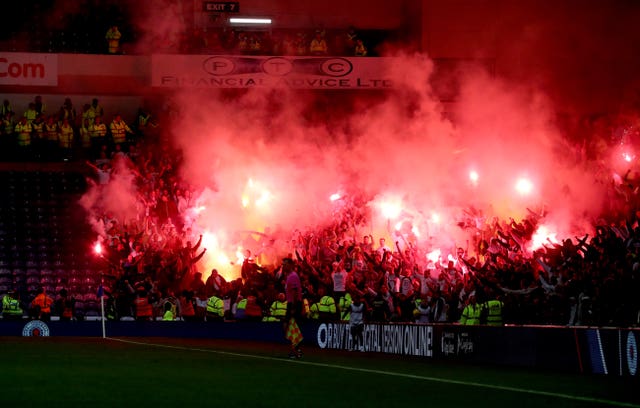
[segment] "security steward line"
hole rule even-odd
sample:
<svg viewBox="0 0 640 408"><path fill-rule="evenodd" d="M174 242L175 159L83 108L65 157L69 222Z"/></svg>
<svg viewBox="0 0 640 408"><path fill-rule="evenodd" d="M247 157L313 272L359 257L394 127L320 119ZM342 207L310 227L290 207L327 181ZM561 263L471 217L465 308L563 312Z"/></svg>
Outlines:
<svg viewBox="0 0 640 408"><path fill-rule="evenodd" d="M351 371L405 378L420 380L431 382L458 385L466 387L474 387L493 390L541 396L597 404L604 404L610 406L640 408L640 405L617 401L559 393L522 388L449 379L380 370L352 367L343 365L304 361L305 360L280 358L250 354L207 349L142 342L116 338L106 337L107 340L136 345L206 353L279 362L304 365L318 367Z"/></svg>

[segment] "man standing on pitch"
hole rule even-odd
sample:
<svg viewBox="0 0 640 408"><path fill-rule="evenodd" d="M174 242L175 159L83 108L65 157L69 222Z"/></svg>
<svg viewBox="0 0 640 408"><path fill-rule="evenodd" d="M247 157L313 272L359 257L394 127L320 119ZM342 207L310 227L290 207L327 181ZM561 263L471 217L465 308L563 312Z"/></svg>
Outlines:
<svg viewBox="0 0 640 408"><path fill-rule="evenodd" d="M283 261L282 267L286 277L285 288L287 305L286 314L284 322L284 329L286 338L291 342L291 350L289 354L289 358L302 358L302 352L299 346L303 339L300 329L297 323L302 311L302 286L299 276L296 271L296 267L291 259L285 258Z"/></svg>

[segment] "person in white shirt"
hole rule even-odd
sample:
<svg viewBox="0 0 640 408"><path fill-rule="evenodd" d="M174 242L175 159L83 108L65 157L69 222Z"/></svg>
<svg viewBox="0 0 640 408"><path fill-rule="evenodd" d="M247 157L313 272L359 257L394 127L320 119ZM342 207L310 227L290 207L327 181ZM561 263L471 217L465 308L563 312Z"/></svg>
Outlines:
<svg viewBox="0 0 640 408"><path fill-rule="evenodd" d="M381 255L383 255L384 252L391 252L391 250L387 245L386 247L386 242L385 238L380 238L379 241L379 247L375 251Z"/></svg>
<svg viewBox="0 0 640 408"><path fill-rule="evenodd" d="M345 270L343 262L333 262L333 269L331 273L331 277L333 282L333 296L337 303L339 298L345 294L346 288L346 283L348 275L347 271Z"/></svg>
<svg viewBox="0 0 640 408"><path fill-rule="evenodd" d="M366 310L366 305L363 300L362 296L356 295L353 302L349 307L350 311L349 325L352 342L351 350L365 351L364 342L364 317Z"/></svg>

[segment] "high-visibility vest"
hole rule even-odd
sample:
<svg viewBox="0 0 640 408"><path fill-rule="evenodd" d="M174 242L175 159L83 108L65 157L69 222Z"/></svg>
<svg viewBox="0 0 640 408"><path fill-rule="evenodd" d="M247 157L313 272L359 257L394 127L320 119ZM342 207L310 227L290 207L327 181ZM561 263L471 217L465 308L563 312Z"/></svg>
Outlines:
<svg viewBox="0 0 640 408"><path fill-rule="evenodd" d="M460 325L476 325L480 324L480 319L482 310L482 306L476 303L475 305L471 304L467 305L464 309L461 317L459 321Z"/></svg>
<svg viewBox="0 0 640 408"><path fill-rule="evenodd" d="M81 143L83 148L87 148L91 146L90 135L88 129L89 128L82 126L79 130Z"/></svg>
<svg viewBox="0 0 640 408"><path fill-rule="evenodd" d="M493 326L500 326L503 324L502 315L503 303L499 300L495 299L487 301L483 306L486 308L487 313L486 320L487 318L486 324Z"/></svg>
<svg viewBox="0 0 640 408"><path fill-rule="evenodd" d="M286 315L287 303L286 301L282 302L276 300L271 304L270 309L270 315L264 318L263 321L283 321Z"/></svg>
<svg viewBox="0 0 640 408"><path fill-rule="evenodd" d="M72 147L73 139L73 129L70 124L64 125L60 126L59 141L59 145L63 148L68 149Z"/></svg>
<svg viewBox="0 0 640 408"><path fill-rule="evenodd" d="M162 310L164 311L167 306L167 304L169 304L171 308L170 309L174 316L174 317L177 316L177 302L175 298L171 297L169 297L162 302Z"/></svg>
<svg viewBox="0 0 640 408"><path fill-rule="evenodd" d="M126 142L126 131L132 132L128 125L124 121L114 122L116 121L110 123L110 128L113 140L113 142L117 144L121 144Z"/></svg>
<svg viewBox="0 0 640 408"><path fill-rule="evenodd" d="M351 294L347 293L346 294L340 297L339 300L340 320L345 321L349 321L350 319L350 310L349 306L353 303L352 302Z"/></svg>
<svg viewBox="0 0 640 408"><path fill-rule="evenodd" d="M33 121L32 126L34 134L33 134L36 139L41 139L43 138L44 130L44 122L39 122Z"/></svg>
<svg viewBox="0 0 640 408"><path fill-rule="evenodd" d="M95 118L95 111L91 109L87 109L89 110L83 112L82 115L82 121L87 127L91 126L94 122Z"/></svg>
<svg viewBox="0 0 640 408"><path fill-rule="evenodd" d="M13 298L9 295L5 295L2 302L3 308L3 313L10 315L22 315L23 313L18 300Z"/></svg>
<svg viewBox="0 0 640 408"><path fill-rule="evenodd" d="M241 319L246 318L246 310L247 300L248 299L244 298L237 303L235 312L235 316L237 319Z"/></svg>
<svg viewBox="0 0 640 408"><path fill-rule="evenodd" d="M175 320L174 313L173 311L169 310L167 310L164 314L162 320L165 321L171 321Z"/></svg>
<svg viewBox="0 0 640 408"><path fill-rule="evenodd" d="M320 39L320 40L314 38L311 42L310 45L310 52L313 53L326 53L327 51L327 45L325 40L324 39Z"/></svg>
<svg viewBox="0 0 640 408"><path fill-rule="evenodd" d="M88 110L87 112L87 116L92 119L92 122L98 116L103 116L104 112L102 106L98 104L99 105L91 105Z"/></svg>
<svg viewBox="0 0 640 408"><path fill-rule="evenodd" d="M28 110L24 112L24 117L27 118L28 123L30 124L35 120L38 115L38 112L34 109L28 109Z"/></svg>
<svg viewBox="0 0 640 408"><path fill-rule="evenodd" d="M319 311L319 303L315 303L310 306L309 311L307 315L309 319L319 319L320 316Z"/></svg>
<svg viewBox="0 0 640 408"><path fill-rule="evenodd" d="M223 300L215 296L211 296L207 301L206 310L207 314L215 317L224 317L224 304Z"/></svg>
<svg viewBox="0 0 640 408"><path fill-rule="evenodd" d="M23 124L21 123L16 124L15 131L18 135L18 146L29 146L31 143L31 136L32 128L31 123L27 122Z"/></svg>
<svg viewBox="0 0 640 408"><path fill-rule="evenodd" d="M108 43L108 47L109 53L115 53L118 51L119 45L119 41L121 37L121 32L120 34L119 30L115 30L109 29L106 34L105 38L107 39Z"/></svg>
<svg viewBox="0 0 640 408"><path fill-rule="evenodd" d="M2 124L3 122L3 133L6 135L12 135L14 131L15 126L13 120L3 119Z"/></svg>
<svg viewBox="0 0 640 408"><path fill-rule="evenodd" d="M46 139L50 141L53 141L58 142L59 139L58 126L56 123L50 124L46 123L45 126Z"/></svg>
<svg viewBox="0 0 640 408"><path fill-rule="evenodd" d="M316 305L320 318L327 319L331 319L336 317L336 313L337 309L336 310L335 300L331 296L325 295L320 300Z"/></svg>
<svg viewBox="0 0 640 408"><path fill-rule="evenodd" d="M90 136L93 138L105 137L107 133L107 128L105 123L101 123L97 124L93 123L89 128Z"/></svg>

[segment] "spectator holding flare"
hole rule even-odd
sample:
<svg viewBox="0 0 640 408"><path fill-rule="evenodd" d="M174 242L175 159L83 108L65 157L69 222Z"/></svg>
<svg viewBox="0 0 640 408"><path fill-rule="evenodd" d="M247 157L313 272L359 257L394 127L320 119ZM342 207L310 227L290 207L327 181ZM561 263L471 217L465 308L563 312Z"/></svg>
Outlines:
<svg viewBox="0 0 640 408"><path fill-rule="evenodd" d="M494 314L486 317L486 324L501 324L504 311L504 322L566 323L569 311L568 303L571 297L578 301L599 313L591 318L600 323L625 325L637 323L638 302L617 294L617 287L634 288L637 284L633 271L639 268L640 262L636 262L640 230L630 224L613 227L600 226L593 240L582 239L544 246L531 256L524 250L542 216L536 213L521 222L473 222L464 227L475 231L479 238L474 244L475 256L467 258L463 248L457 248L457 256L448 263L430 260L426 266L417 260L425 256L419 252L434 249L418 247L405 250L387 247L383 238L378 241L368 234L357 246L349 237L358 235L345 229L343 220L353 209L348 208L344 213L338 212L333 226L303 234L298 231L289 251L298 255L298 260L285 260L287 272L297 268L306 298L317 300L316 294L325 290L334 297L343 313L348 306L347 291L355 297L364 295L371 308L370 320L383 322L394 319L442 322L456 322L466 307L465 324L485 323L477 317L477 310L489 312L493 304ZM161 271L163 285L180 292L195 275L194 258L200 256L197 250L184 248L179 237L183 220L193 221L184 214L192 207L187 202L187 196L176 192L181 184L175 170L177 163L167 147L161 152L143 151L145 155L131 163L131 171L135 173L141 214L138 220L144 220L148 236L138 239L150 254L149 263L155 262L148 271L137 265L137 272ZM225 292L238 293L239 289L257 299L256 304L268 304L276 297L267 291L268 274L258 274L258 264L251 262L249 252L240 274L245 280L226 282L216 273L206 285L206 296L223 297ZM101 155L100 163L107 160L107 146L103 146L107 127L97 114L93 125L100 124L101 130L87 128ZM54 148L59 148L59 131L53 118L44 125L44 135ZM287 321L283 325L295 355L301 337L291 340L296 328ZM604 278L601 296L594 296L593 289L585 286L591 279L595 285ZM70 103L65 100L65 108L56 119L75 116ZM299 309L294 301L287 315L298 324ZM91 168L107 183L108 170L99 165ZM501 292L509 295L504 310L498 299L490 294ZM465 298L473 290L477 291L476 305L467 306ZM127 259L129 252L126 239L121 253L113 253L122 260ZM606 277L594 275L595 265L611 271ZM0 126L0 131L13 135L13 125L9 122ZM109 235L123 235L121 231L105 222ZM417 296L424 310L415 315ZM611 250L616 254L614 262L605 258ZM123 151L117 148L114 157L124 156ZM181 205L174 205L175 196L181 197ZM285 284L278 279L277 291ZM356 225L364 224L367 219L361 219ZM380 248L372 248L377 241ZM275 247L273 239L268 245ZM127 129L122 136L127 139ZM129 295L123 290L123 298Z"/></svg>
<svg viewBox="0 0 640 408"><path fill-rule="evenodd" d="M291 343L290 348L289 358L302 358L302 352L299 346L303 338L297 322L301 315L302 305L302 287L299 275L297 274L293 260L287 258L283 260L282 267L286 276L285 290L287 305L286 313L284 323L285 336Z"/></svg>

